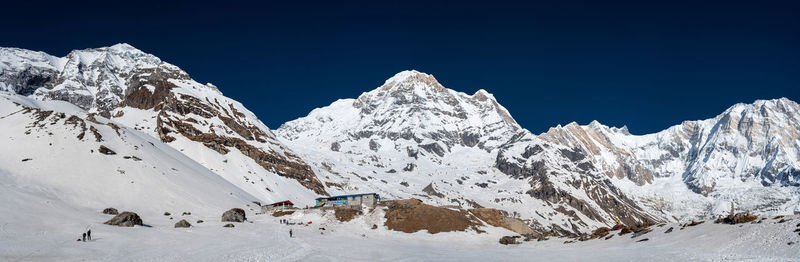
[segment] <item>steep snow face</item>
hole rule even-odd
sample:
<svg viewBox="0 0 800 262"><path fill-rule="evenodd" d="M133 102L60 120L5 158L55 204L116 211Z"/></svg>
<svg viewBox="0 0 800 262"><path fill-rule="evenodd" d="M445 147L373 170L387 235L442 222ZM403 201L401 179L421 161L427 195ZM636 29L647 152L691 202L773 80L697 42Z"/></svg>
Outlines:
<svg viewBox="0 0 800 262"><path fill-rule="evenodd" d="M339 100L327 107L315 109L308 116L282 125L276 133L314 167L319 178L325 182L328 191L338 193L376 192L390 199L415 197L437 205L487 206L507 210L525 220L541 232L553 231L565 234L584 232L596 227L613 225L617 219L624 222L635 223L653 219L622 194L605 176L598 175L591 163L578 153L566 147L548 144L520 127L492 95L482 90L471 96L445 88L432 76L415 71L404 71L387 80L381 87L363 94L357 99Z"/></svg>
<svg viewBox="0 0 800 262"><path fill-rule="evenodd" d="M724 214L732 200L742 209L762 213L790 213L798 204L798 189L800 177L798 173L798 137L800 126L798 104L785 98L771 100L759 100L752 104L736 104L711 120L688 121L658 133L641 136L630 135L625 129L611 128L595 122L585 126L574 124L552 129L539 137L551 142L580 149L593 159L593 163L611 177L633 181L640 186L624 186L624 181L614 180L639 202L671 216L684 217L699 217Z"/></svg>
<svg viewBox="0 0 800 262"><path fill-rule="evenodd" d="M41 101L0 92L0 136L0 147L4 148L4 153L0 154L0 178L4 193L19 196L3 200L3 209L11 208L15 205L39 207L24 210L51 208L64 204L70 208L87 209L96 214L106 207L114 207L123 211L134 211L146 217L160 217L164 210L185 211L218 216L220 212L233 207L243 207L258 199L226 181L196 162L155 138L121 124L95 114L91 114L69 103L58 101ZM29 196L38 199L48 199L47 202L21 202ZM65 216L77 216L74 212Z"/></svg>
<svg viewBox="0 0 800 262"><path fill-rule="evenodd" d="M326 193L310 167L283 145L275 139L274 135L257 117L240 103L224 96L214 85L197 83L183 70L126 44L119 44L109 47L73 51L64 58L56 58L43 53L11 48L1 48L3 70L0 74L1 86L4 90L39 100L59 100L69 102L87 111L114 120L157 138L175 148L250 193L266 201L281 201L290 197L295 202L311 204L316 195Z"/></svg>

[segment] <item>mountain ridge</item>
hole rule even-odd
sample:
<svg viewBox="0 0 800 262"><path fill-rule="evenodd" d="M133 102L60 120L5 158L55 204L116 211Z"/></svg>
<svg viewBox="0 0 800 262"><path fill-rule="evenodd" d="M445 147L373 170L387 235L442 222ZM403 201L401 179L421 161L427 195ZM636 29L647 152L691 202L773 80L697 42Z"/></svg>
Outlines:
<svg viewBox="0 0 800 262"><path fill-rule="evenodd" d="M800 207L799 134L800 105L786 98L735 104L712 119L686 121L656 133L632 136L625 127L608 127L595 120L583 126L574 122L537 135L519 125L491 93L481 88L472 95L446 88L434 76L414 70L402 71L387 79L381 86L350 99L341 99L271 130L242 104L223 95L215 85L198 83L179 68L123 43L110 47L72 51L63 59L24 49L0 48L0 91L39 100L61 100L150 135L191 158L253 196L266 201L279 201L288 198L308 203L317 195L376 192L390 199L419 198L433 204L496 208L508 211L540 232L574 235L617 223L634 224L658 221L681 221L724 214L731 201L746 210L767 214L790 212Z"/></svg>

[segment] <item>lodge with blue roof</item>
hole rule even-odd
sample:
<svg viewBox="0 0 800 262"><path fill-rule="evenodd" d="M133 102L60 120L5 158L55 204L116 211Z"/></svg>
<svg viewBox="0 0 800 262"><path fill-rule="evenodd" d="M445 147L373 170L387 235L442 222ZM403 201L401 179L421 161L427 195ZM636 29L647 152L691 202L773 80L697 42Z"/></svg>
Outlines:
<svg viewBox="0 0 800 262"><path fill-rule="evenodd" d="M369 207L374 207L380 200L380 196L376 193L366 193L362 194L342 195L337 196L325 197L316 198L316 207L336 207L355 208L359 208L363 205Z"/></svg>

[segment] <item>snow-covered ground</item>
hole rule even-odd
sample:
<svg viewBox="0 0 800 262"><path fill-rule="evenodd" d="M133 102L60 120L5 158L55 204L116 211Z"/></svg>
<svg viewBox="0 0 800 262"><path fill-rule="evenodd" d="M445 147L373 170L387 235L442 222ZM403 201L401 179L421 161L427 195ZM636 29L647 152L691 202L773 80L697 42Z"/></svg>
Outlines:
<svg viewBox="0 0 800 262"><path fill-rule="evenodd" d="M634 238L629 234L605 240L600 239L564 244L565 239L526 242L520 245L502 246L497 241L500 236L512 234L502 229L489 228L488 233L461 232L432 234L421 232L411 234L389 231L383 227L373 230L368 227L371 222L364 217L345 223L335 222L325 217L310 215L284 216L295 221L313 221L310 226L287 226L278 223L279 218L247 212L252 223L236 223L236 228L223 228L217 213L189 217L194 228L171 228L175 220L154 214L142 217L150 227L121 228L100 224L110 216L91 209L70 207L56 200L25 193L5 187L0 194L5 199L12 197L31 204L19 207L25 212L3 211L0 215L0 261L84 261L88 260L121 261L501 261L642 261L722 261L796 261L800 259L799 236L793 230L800 219L791 216L789 222L781 223L769 218L760 224L745 224L741 226L721 225L708 222L681 230L674 224L654 228L653 232ZM93 231L94 241L88 242L75 241L88 225ZM49 201L53 204L42 209L41 201ZM668 227L676 227L672 233L663 233ZM288 229L293 229L294 237L289 239ZM320 234L319 226L326 227L325 234ZM194 222L198 219L206 220L201 225ZM647 237L647 242L636 242ZM26 217L16 217L15 213Z"/></svg>
<svg viewBox="0 0 800 262"><path fill-rule="evenodd" d="M800 257L800 236L794 230L800 221L799 217L787 217L788 221L782 224L771 218L759 224L724 225L708 222L681 230L680 225L668 224L662 227L653 227L653 232L634 238L629 234L623 236L615 235L609 240L600 239L564 244L568 239L554 238L544 241L505 246L498 243L499 237L514 234L502 228L482 227L488 232L479 234L473 231L432 234L421 232L410 234L388 230L383 225L383 212L379 209L345 223L334 220L332 212L300 211L286 216L256 215L252 210L246 210L250 222L239 223L233 228L224 228L219 216L224 210L194 212L187 216L180 215L180 210L170 210L171 216L146 211L140 214L148 227L123 228L101 224L112 216L103 214L97 209L63 201L55 194L41 192L39 188L27 188L15 183L6 172L0 171L0 196L4 201L0 208L0 261L322 261L594 261L797 261ZM90 242L76 241L87 228L91 228L94 240ZM174 222L184 218L192 224L192 228L173 228ZM313 224L288 226L279 223L280 218ZM670 227L676 227L672 233L663 233ZM288 237L288 229L293 229L294 237ZM377 229L370 229L373 224L379 225ZM647 242L636 242L647 237Z"/></svg>

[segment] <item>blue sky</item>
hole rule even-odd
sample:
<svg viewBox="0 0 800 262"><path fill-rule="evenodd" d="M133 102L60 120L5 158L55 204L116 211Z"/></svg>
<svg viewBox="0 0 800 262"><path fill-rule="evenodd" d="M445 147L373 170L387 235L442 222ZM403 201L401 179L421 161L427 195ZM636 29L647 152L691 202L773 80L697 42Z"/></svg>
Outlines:
<svg viewBox="0 0 800 262"><path fill-rule="evenodd" d="M627 125L634 134L655 132L683 121L713 117L735 103L782 97L800 101L800 4L788 1L564 1L544 2L463 1L453 2L412 1L315 2L309 1L196 3L192 2L155 3L113 1L81 4L28 1L4 4L4 18L0 20L0 45L38 50L62 57L71 50L127 43L183 68L197 81L214 83L227 95L243 103L272 129L341 98L353 98L382 84L385 79L402 70L413 69L432 74L446 87L471 94L479 89L488 89L522 126L538 134L549 127L574 121L587 125L592 119L611 126Z"/></svg>

